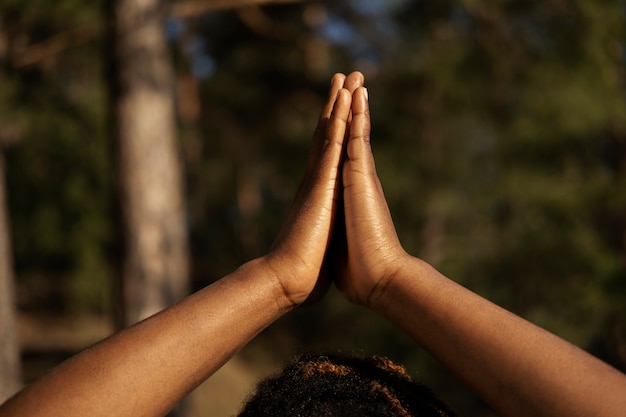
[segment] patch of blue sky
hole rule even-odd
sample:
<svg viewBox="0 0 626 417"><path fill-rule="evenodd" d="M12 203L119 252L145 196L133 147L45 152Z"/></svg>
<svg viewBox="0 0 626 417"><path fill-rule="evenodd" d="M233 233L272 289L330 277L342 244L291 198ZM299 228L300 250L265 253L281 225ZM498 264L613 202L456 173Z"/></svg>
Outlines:
<svg viewBox="0 0 626 417"><path fill-rule="evenodd" d="M365 39L361 36L355 28L342 18L331 14L323 25L319 29L320 35L330 43L347 47L353 47L364 43Z"/></svg>
<svg viewBox="0 0 626 417"><path fill-rule="evenodd" d="M373 23L377 33L381 38L390 39L395 39L398 34L398 27L395 21L392 17L388 16L381 16L380 18L373 20Z"/></svg>
<svg viewBox="0 0 626 417"><path fill-rule="evenodd" d="M387 15L410 1L408 0L351 0L350 3L353 9L365 15L371 16L382 15Z"/></svg>
<svg viewBox="0 0 626 417"><path fill-rule="evenodd" d="M368 17L374 28L377 35L386 38L392 38L396 36L397 32L397 26L392 16L397 9L408 2L408 0L350 0L351 8L363 16Z"/></svg>
<svg viewBox="0 0 626 417"><path fill-rule="evenodd" d="M198 36L192 36L185 40L183 47L185 54L190 55L203 54L206 48L206 40Z"/></svg>
<svg viewBox="0 0 626 417"><path fill-rule="evenodd" d="M339 16L334 14L330 14L325 23L318 30L319 35L332 44L340 46L346 49L354 58L376 64L381 60L380 56L382 51L378 50L381 46L390 44L393 39L397 36L397 28L394 21L390 15L381 14L376 16L368 17L368 32L365 34L360 32L359 28Z"/></svg>
<svg viewBox="0 0 626 417"><path fill-rule="evenodd" d="M193 76L199 79L206 79L211 77L215 73L216 69L216 63L214 59L209 55L204 53L196 54L191 58L191 69Z"/></svg>
<svg viewBox="0 0 626 417"><path fill-rule="evenodd" d="M207 51L207 43L205 39L199 36L193 36L187 39L186 39L183 45L183 51L190 61L192 74L199 79L206 79L211 77L215 72L217 64Z"/></svg>
<svg viewBox="0 0 626 417"><path fill-rule="evenodd" d="M332 44L338 45L344 48L355 58L360 59L364 59L370 62L377 62L377 55L372 46L365 37L361 34L351 25L346 21L340 17L335 15L330 15L325 23L318 29L321 36Z"/></svg>
<svg viewBox="0 0 626 417"><path fill-rule="evenodd" d="M180 38L184 33L186 29L185 22L183 19L175 18L169 18L165 20L164 27L165 36L169 40L176 40Z"/></svg>

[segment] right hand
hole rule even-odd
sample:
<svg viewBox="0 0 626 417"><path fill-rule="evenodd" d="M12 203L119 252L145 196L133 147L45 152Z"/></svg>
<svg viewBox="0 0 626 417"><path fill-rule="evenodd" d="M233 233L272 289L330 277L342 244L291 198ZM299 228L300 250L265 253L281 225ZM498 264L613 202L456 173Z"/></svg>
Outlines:
<svg viewBox="0 0 626 417"><path fill-rule="evenodd" d="M351 108L352 116L346 146L346 154L343 166L343 197L347 251L347 263L341 273L336 278L336 284L340 291L352 302L369 306L383 292L386 285L393 277L409 255L403 249L398 238L376 170L370 142L370 132L371 128L367 90L360 86L353 93Z"/></svg>

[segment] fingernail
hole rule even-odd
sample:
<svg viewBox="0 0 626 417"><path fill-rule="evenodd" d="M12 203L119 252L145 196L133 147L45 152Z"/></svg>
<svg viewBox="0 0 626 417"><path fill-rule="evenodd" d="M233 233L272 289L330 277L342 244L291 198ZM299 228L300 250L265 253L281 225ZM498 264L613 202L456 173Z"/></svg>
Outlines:
<svg viewBox="0 0 626 417"><path fill-rule="evenodd" d="M369 100L368 89L364 87L365 88L363 88L366 100Z"/></svg>

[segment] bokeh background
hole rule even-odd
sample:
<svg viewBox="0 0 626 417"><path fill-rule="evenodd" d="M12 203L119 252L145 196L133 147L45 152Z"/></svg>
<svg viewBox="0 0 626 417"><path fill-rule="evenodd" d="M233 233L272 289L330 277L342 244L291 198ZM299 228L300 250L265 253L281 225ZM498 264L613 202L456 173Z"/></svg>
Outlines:
<svg viewBox="0 0 626 417"><path fill-rule="evenodd" d="M311 137L332 74L361 70L366 76L373 121L372 142L380 177L402 242L409 252L426 260L454 280L589 351L624 371L626 367L626 5L625 1L551 0L449 1L407 0L297 1L178 0L161 4L160 28L169 52L163 59L173 73L169 96L176 109L175 152L182 164L185 227L189 258L188 290L201 288L268 250L279 229L301 177ZM12 318L6 307L15 300L15 332L20 352L20 382L28 383L65 358L115 330L122 307L119 294L124 233L119 211L117 156L111 127L115 92L112 83L110 14L104 0L0 0L0 141L4 172L6 233L9 258L0 258L14 287L4 286L3 325ZM366 310L349 304L333 288L322 301L283 318L258 337L211 380L191 395L181 414L189 416L227 416L235 414L249 387L261 376L298 352L331 350L383 354L405 364L414 377L429 384L463 416L494 416L462 385L396 329Z"/></svg>

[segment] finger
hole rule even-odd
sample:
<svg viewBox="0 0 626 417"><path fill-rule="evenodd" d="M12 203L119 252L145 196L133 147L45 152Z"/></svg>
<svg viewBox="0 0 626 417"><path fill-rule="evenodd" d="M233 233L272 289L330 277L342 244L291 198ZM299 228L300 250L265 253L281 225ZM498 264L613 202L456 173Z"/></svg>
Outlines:
<svg viewBox="0 0 626 417"><path fill-rule="evenodd" d="M356 71L349 74L346 78L344 82L344 88L353 93L359 87L364 86L364 75L360 72ZM350 114L348 118L348 125L351 121L352 115Z"/></svg>
<svg viewBox="0 0 626 417"><path fill-rule="evenodd" d="M313 152L318 153L321 149L325 141L325 136L330 118L339 92L343 87L346 76L340 73L336 73L332 78L327 100L320 114L316 128L313 135Z"/></svg>
<svg viewBox="0 0 626 417"><path fill-rule="evenodd" d="M361 72L355 71L348 75L344 81L343 87L352 93L359 87L364 86L364 77Z"/></svg>
<svg viewBox="0 0 626 417"><path fill-rule="evenodd" d="M358 87L353 94L351 105L352 120L351 120L347 146L347 159L352 162L357 163L362 163L373 166L373 156L371 150L370 138L371 126L367 90L363 87Z"/></svg>
<svg viewBox="0 0 626 417"><path fill-rule="evenodd" d="M331 84L327 101L321 112L320 117L320 121L329 119L331 115L339 90L343 88L346 77L344 74L338 73L333 76L331 80Z"/></svg>
<svg viewBox="0 0 626 417"><path fill-rule="evenodd" d="M344 141L347 136L347 122L351 109L351 104L352 96L348 90L340 89L336 92L336 97L332 100L333 104L327 117L320 120L314 136L313 146L309 154L306 171L308 173L315 173L314 178L336 176L341 160L341 153ZM309 174L305 174L305 178L311 179Z"/></svg>
<svg viewBox="0 0 626 417"><path fill-rule="evenodd" d="M325 104L322 109L315 129L313 135L313 143L307 164L307 172L310 172L316 164L320 153L324 147L325 137L328 128L328 124L339 92L343 87L346 76L340 73L336 73L331 79L328 97Z"/></svg>
<svg viewBox="0 0 626 417"><path fill-rule="evenodd" d="M346 131L348 124L348 119L351 109L352 94L347 90L342 88L338 92L330 117L326 131L323 149L327 159L330 158L331 163L337 167L341 158L341 153L344 140L346 137Z"/></svg>

